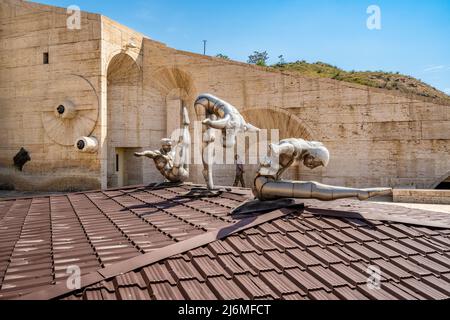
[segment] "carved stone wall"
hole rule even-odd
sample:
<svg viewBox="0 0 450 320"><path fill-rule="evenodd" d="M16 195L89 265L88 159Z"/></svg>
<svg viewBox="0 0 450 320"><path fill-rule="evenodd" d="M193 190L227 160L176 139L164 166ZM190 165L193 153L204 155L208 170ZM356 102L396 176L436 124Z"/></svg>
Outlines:
<svg viewBox="0 0 450 320"><path fill-rule="evenodd" d="M198 94L208 92L223 98L239 108L249 121L264 129L280 128L280 138L297 137L325 142L333 157L328 168L311 171L303 168L292 168L287 178L320 181L326 183L359 187L372 186L414 186L420 188L429 188L441 177L450 171L450 107L440 101L326 79L315 79L176 50L148 38L103 16L83 12L81 30L68 30L66 26L67 12L63 9L14 0L2 0L0 14L0 109L0 184L14 184L17 188L44 189L54 186L89 188L111 186L119 183L114 171L116 148L121 150L130 181L148 183L163 180L151 161L140 159L136 161L129 156L134 150L158 149L162 138L166 137L173 121L170 114L180 102L187 103L192 122L197 119L191 104ZM80 153L70 143L78 135L93 135L99 141L98 153ZM231 165L217 167L215 181L217 185L233 184L235 167ZM13 158L23 146L29 152L32 160L24 165L23 172L15 171ZM192 182L203 182L200 165L192 165ZM256 166L247 166L246 184L251 185ZM43 54L48 52L49 64L43 64ZM62 116L57 109L62 105L66 113Z"/></svg>

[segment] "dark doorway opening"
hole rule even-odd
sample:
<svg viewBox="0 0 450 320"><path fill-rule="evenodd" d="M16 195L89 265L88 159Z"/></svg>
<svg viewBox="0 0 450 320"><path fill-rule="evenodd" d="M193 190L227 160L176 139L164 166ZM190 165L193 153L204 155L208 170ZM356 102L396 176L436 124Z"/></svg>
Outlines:
<svg viewBox="0 0 450 320"><path fill-rule="evenodd" d="M449 179L448 179L445 181L439 184L436 188L438 190L450 190L450 176Z"/></svg>

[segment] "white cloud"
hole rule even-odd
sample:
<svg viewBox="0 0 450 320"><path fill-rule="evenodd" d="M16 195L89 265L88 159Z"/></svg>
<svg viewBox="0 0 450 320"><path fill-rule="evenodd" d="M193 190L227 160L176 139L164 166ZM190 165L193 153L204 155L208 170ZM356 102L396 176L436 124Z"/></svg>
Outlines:
<svg viewBox="0 0 450 320"><path fill-rule="evenodd" d="M450 88L445 88L444 91L445 93L450 95Z"/></svg>
<svg viewBox="0 0 450 320"><path fill-rule="evenodd" d="M430 72L437 71L447 68L446 67L445 65L432 65L430 66L429 66L422 71L426 72Z"/></svg>

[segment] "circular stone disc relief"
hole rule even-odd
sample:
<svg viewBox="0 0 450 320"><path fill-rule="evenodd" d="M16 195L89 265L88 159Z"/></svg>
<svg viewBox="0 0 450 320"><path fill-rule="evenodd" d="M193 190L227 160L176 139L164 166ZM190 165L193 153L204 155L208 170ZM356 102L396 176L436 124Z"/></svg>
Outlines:
<svg viewBox="0 0 450 320"><path fill-rule="evenodd" d="M87 80L75 75L71 75L53 81L48 88L47 99L43 107L42 116L42 121L44 129L51 140L58 144L66 146L73 146L75 142L79 137L90 136L94 130L99 116L99 111L98 98L94 89Z"/></svg>

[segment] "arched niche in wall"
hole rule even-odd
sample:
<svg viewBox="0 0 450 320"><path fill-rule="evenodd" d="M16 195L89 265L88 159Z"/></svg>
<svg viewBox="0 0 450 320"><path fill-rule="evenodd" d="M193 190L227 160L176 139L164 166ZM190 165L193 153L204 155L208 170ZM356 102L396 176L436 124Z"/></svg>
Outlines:
<svg viewBox="0 0 450 320"><path fill-rule="evenodd" d="M165 101L166 103L166 136L171 138L175 131L181 128L182 123L181 117L181 113L183 105L187 106L189 110L188 102L186 102L185 97L185 92L183 92L183 89L177 88L170 91L166 97Z"/></svg>
<svg viewBox="0 0 450 320"><path fill-rule="evenodd" d="M248 122L261 129L267 130L267 138L268 142L276 142L277 139L281 140L288 138L299 138L311 141L318 139L317 135L305 122L295 115L290 113L287 111L280 108L270 107L263 107L261 108L252 108L241 111L241 113ZM300 179L300 166L292 166L283 176L285 179ZM256 166L253 166L252 171L256 171ZM264 150L259 150L259 157L263 151ZM271 130L277 130L274 132ZM272 136L271 132L274 133Z"/></svg>
<svg viewBox="0 0 450 320"><path fill-rule="evenodd" d="M108 187L123 186L133 184L139 184L142 180L142 160L133 158L133 153L141 149L141 116L140 107L142 104L142 72L135 60L128 54L121 52L112 57L109 63L107 71L107 102L108 124Z"/></svg>
<svg viewBox="0 0 450 320"><path fill-rule="evenodd" d="M155 71L151 76L152 80L153 78L152 85L156 88L163 98L166 104L166 115L167 113L166 122L166 133L168 136L172 133L174 129L180 128L181 120L181 105L184 104L188 109L191 118L193 114L193 103L198 93L195 87L192 76L187 72L176 67L162 67L155 70Z"/></svg>

